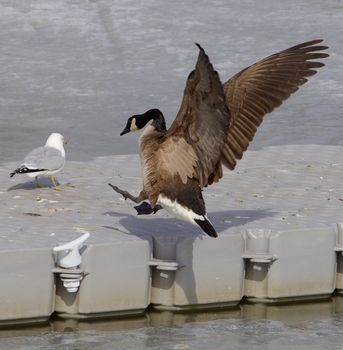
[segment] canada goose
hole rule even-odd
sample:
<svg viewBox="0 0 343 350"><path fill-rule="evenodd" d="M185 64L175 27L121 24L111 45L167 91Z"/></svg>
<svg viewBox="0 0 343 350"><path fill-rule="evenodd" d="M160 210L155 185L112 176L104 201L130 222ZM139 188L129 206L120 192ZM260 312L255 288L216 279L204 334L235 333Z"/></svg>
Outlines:
<svg viewBox="0 0 343 350"><path fill-rule="evenodd" d="M55 190L59 190L58 189L53 175L60 171L64 167L65 161L65 151L63 145L67 143L67 142L61 134L57 133L52 133L48 138L44 146L36 148L29 153L19 167L13 171L9 176L12 177L16 174L25 174L30 177L35 177L37 187L40 187L40 184L38 180L38 176L50 176Z"/></svg>
<svg viewBox="0 0 343 350"><path fill-rule="evenodd" d="M110 185L114 190L137 203L147 199L151 203L144 202L135 208L139 214L148 214L164 208L178 218L199 225L209 236L217 237L217 233L206 216L205 204L202 195L202 188L218 181L223 176L222 165L232 170L247 148L264 116L278 106L307 81L307 77L314 75L317 69L325 64L312 60L326 58L328 54L319 51L326 50L328 46L318 46L323 40L313 40L292 47L272 55L244 69L223 84L202 47L196 43L200 51L195 68L188 77L181 106L172 126L167 131L164 116L159 109L151 109L143 114L131 116L128 120L126 126L120 135L144 128L148 122L153 120L140 137L140 154L143 171L143 189L137 198L113 185Z"/></svg>

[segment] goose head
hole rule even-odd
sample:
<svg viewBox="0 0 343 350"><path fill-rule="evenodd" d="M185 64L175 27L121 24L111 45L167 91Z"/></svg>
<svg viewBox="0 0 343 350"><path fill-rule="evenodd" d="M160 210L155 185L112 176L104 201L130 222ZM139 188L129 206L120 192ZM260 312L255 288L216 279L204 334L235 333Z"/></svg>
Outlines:
<svg viewBox="0 0 343 350"><path fill-rule="evenodd" d="M130 132L137 131L142 129L147 125L150 120L154 121L150 124L158 131L165 131L166 129L165 121L164 117L162 113L159 109L150 109L144 113L131 116L132 117L128 118L126 126L120 134L120 136L121 136Z"/></svg>

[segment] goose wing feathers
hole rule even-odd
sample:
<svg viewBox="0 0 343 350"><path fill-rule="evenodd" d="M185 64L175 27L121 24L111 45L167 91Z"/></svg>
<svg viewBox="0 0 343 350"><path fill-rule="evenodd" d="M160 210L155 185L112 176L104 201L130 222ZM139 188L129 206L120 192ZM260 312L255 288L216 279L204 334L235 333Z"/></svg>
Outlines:
<svg viewBox="0 0 343 350"><path fill-rule="evenodd" d="M315 60L327 57L327 53L319 52L328 48L319 44L323 40L313 40L292 47L272 55L244 69L222 84L208 57L203 49L197 44L200 50L195 69L190 74L187 81L180 109L171 127L164 135L160 141L160 145L157 151L161 173L165 170L166 178L178 174L185 184L190 177L196 179L201 187L205 186L219 180L222 176L222 163L230 169L234 169L237 160L241 158L255 134L265 115L280 105L303 84L307 82L307 78L315 74L316 69L325 65Z"/></svg>
<svg viewBox="0 0 343 350"><path fill-rule="evenodd" d="M227 139L227 133L229 125L229 111L226 105L223 87L219 77L209 60L204 50L197 44L200 50L195 69L190 74L187 81L181 106L177 115L173 123L165 135L159 148L159 157L162 161L162 166L167 170L169 174L178 174L181 178L184 184L187 182L187 177L197 179L202 187L207 185L215 172L221 167L220 163L223 148Z"/></svg>
<svg viewBox="0 0 343 350"><path fill-rule="evenodd" d="M234 169L237 159L240 159L252 140L258 127L266 114L271 112L297 90L299 86L307 82L307 77L314 75L317 69L325 65L314 60L327 57L328 54L321 52L329 47L319 45L323 40L313 40L292 47L267 57L239 72L223 84L227 105L230 111L231 119L223 154L222 162L230 169Z"/></svg>

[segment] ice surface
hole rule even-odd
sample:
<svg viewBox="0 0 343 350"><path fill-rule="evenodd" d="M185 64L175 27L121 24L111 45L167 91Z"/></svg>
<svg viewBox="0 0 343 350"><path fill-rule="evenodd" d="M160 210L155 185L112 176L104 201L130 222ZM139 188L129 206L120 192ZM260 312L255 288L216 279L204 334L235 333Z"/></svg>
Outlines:
<svg viewBox="0 0 343 350"><path fill-rule="evenodd" d="M0 250L6 249L50 247L60 242L67 242L89 231L91 236L87 242L91 244L123 241L143 238L149 235L187 235L199 239L205 238L201 230L185 222L180 221L171 216L164 210L145 216L137 216L131 201L126 201L108 186L109 182L136 195L142 188L142 181L139 157L135 155L116 156L98 157L89 162L69 161L57 178L60 183L60 192L54 192L48 179L42 181L46 187L36 189L34 181L30 181L27 177L18 175L10 180L8 175L14 167L13 163L6 164L0 171L0 185L5 191L0 194ZM226 170L220 182L205 189L204 194L209 218L220 235L239 233L248 228L255 229L269 229L277 231L323 227L333 227L342 220L343 204L343 189L341 183L341 176L343 169L343 146L297 145L271 147L258 151L247 151L234 172Z"/></svg>
<svg viewBox="0 0 343 350"><path fill-rule="evenodd" d="M198 0L162 2L157 0L139 1L132 0L114 1L105 0L15 1L3 0L0 5L0 40L1 44L0 67L1 92L0 97L0 161L20 161L26 153L21 150L34 148L53 131L61 132L70 142L67 159L82 160L101 155L137 153L137 135L118 137L128 116L142 112L151 107L158 107L164 112L170 124L178 110L186 78L196 62L197 52L194 42L200 42L206 50L224 81L244 67L269 54L307 40L323 38L330 47L331 57L326 60L327 66L283 106L269 117L261 127L250 149L279 144L305 143L320 144L343 144L342 125L343 37L342 2L338 0L318 1L292 0L286 1L254 0L232 1L223 0L209 1Z"/></svg>

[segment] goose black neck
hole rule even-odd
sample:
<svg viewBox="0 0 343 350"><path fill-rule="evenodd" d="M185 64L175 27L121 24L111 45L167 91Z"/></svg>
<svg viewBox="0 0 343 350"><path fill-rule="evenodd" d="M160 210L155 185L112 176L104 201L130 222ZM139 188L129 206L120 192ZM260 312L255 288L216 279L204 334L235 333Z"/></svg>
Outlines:
<svg viewBox="0 0 343 350"><path fill-rule="evenodd" d="M151 124L156 130L157 131L161 132L166 131L166 126L165 119L162 113L159 109L151 109L141 115L142 120L145 125L151 120L153 120L153 122Z"/></svg>

